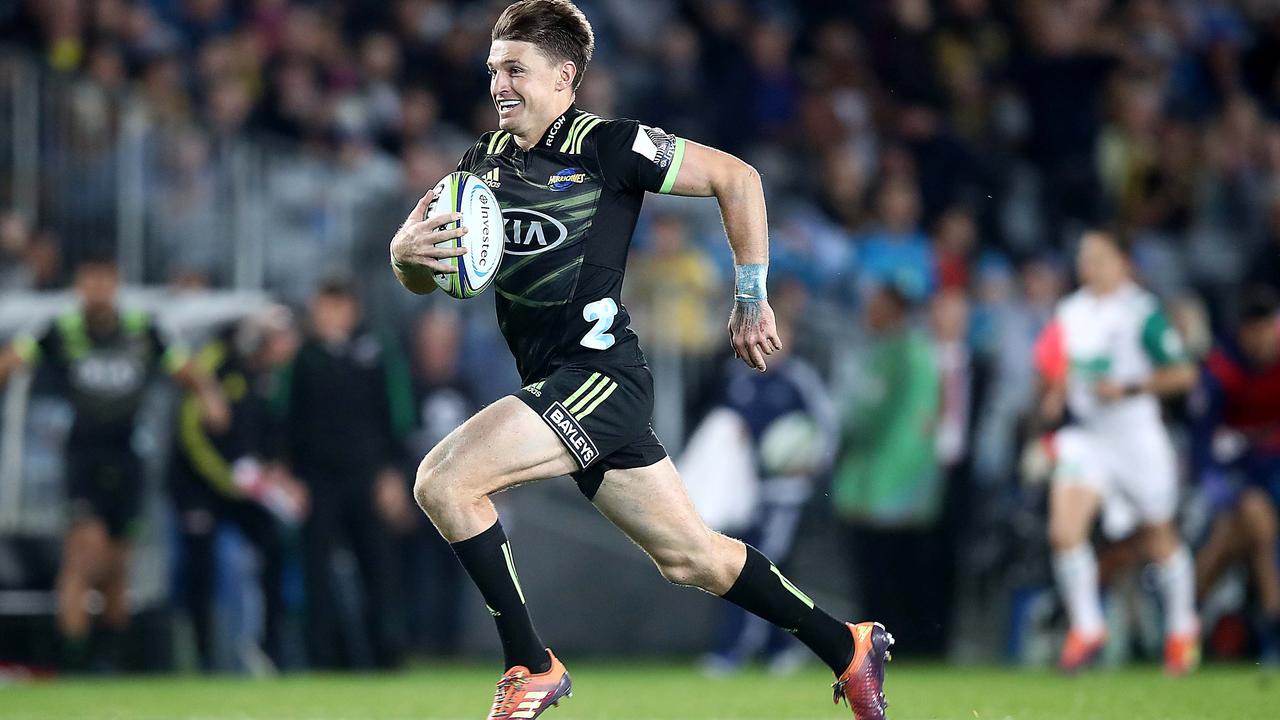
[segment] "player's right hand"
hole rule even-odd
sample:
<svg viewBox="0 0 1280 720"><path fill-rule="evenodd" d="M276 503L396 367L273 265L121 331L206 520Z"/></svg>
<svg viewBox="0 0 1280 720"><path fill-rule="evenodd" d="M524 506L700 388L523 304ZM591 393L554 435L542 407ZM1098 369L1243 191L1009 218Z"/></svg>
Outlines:
<svg viewBox="0 0 1280 720"><path fill-rule="evenodd" d="M390 243L391 258L396 265L402 267L424 267L434 272L443 273L457 272L455 268L442 260L466 254L467 248L438 247L439 243L464 236L467 232L467 228L441 229L445 225L462 219L462 213L447 213L426 218L425 213L433 198L433 192L429 191L418 202Z"/></svg>

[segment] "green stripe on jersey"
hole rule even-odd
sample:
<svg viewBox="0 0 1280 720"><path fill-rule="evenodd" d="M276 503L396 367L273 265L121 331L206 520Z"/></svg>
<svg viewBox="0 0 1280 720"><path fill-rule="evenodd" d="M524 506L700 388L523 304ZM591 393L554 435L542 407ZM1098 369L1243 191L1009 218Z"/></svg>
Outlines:
<svg viewBox="0 0 1280 720"><path fill-rule="evenodd" d="M526 288L524 292L531 293L564 274L577 268L583 264L583 257L577 257L569 263L547 274Z"/></svg>
<svg viewBox="0 0 1280 720"><path fill-rule="evenodd" d="M495 288L498 295L511 302L528 307L539 308L554 307L564 305L569 303L571 299L567 299L548 301L534 300L508 292L504 291L500 288Z"/></svg>
<svg viewBox="0 0 1280 720"><path fill-rule="evenodd" d="M563 153L570 150L576 137L577 132L593 115L584 112L573 120L567 133L564 141L561 145L559 151Z"/></svg>
<svg viewBox="0 0 1280 720"><path fill-rule="evenodd" d="M37 362L41 356L41 348L37 339L28 333L24 332L18 335L13 341L11 347L17 354L24 364L31 365Z"/></svg>
<svg viewBox="0 0 1280 720"><path fill-rule="evenodd" d="M581 154L583 143L588 133L592 131L594 127L604 121L600 118L596 117L586 123L578 135L573 146L572 153L577 154Z"/></svg>

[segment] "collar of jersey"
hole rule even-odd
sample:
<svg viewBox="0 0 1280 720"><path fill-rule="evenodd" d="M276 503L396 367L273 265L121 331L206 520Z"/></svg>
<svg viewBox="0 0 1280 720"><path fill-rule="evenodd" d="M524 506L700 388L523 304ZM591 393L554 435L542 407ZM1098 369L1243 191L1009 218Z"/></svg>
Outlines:
<svg viewBox="0 0 1280 720"><path fill-rule="evenodd" d="M567 132L572 120L581 112L574 103L562 115L553 120L534 147L546 149L548 140L553 137L563 138L563 133ZM510 146L515 147L515 143L513 141Z"/></svg>

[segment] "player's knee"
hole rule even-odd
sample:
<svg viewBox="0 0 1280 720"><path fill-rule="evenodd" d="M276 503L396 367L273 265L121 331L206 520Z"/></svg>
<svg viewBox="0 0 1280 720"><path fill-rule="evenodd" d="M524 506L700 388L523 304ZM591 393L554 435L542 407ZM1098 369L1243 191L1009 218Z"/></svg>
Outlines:
<svg viewBox="0 0 1280 720"><path fill-rule="evenodd" d="M430 516L434 513L466 502L476 495L470 489L475 485L459 468L467 467L466 463L447 463L444 453L433 451L427 455L419 465L415 478L413 493L420 508Z"/></svg>
<svg viewBox="0 0 1280 720"><path fill-rule="evenodd" d="M1165 521L1150 526L1145 529L1143 535L1144 543L1148 557L1157 562L1162 562L1173 556L1181 546L1181 540L1176 528L1171 521Z"/></svg>
<svg viewBox="0 0 1280 720"><path fill-rule="evenodd" d="M702 587L707 581L707 571L693 554L679 551L670 551L654 554L653 559L664 579L673 584L681 586Z"/></svg>
<svg viewBox="0 0 1280 720"><path fill-rule="evenodd" d="M413 493L418 506L426 513L430 514L433 508L437 508L441 506L443 491L442 472L441 463L429 453L420 463L417 470L413 489Z"/></svg>
<svg viewBox="0 0 1280 720"><path fill-rule="evenodd" d="M723 584L724 569L718 559L714 542L701 542L686 548L668 549L651 553L653 559L663 577L672 584L707 589L718 587Z"/></svg>

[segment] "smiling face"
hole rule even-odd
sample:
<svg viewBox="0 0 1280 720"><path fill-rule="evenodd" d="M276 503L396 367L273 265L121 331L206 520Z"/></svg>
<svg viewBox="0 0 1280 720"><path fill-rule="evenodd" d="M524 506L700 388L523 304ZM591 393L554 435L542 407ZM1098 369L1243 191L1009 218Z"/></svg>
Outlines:
<svg viewBox="0 0 1280 720"><path fill-rule="evenodd" d="M490 93L499 117L499 128L508 131L524 142L520 145L527 147L536 141L555 118L567 110L574 98L574 81L578 70L572 61L553 61L532 43L512 40L494 40L491 45L491 50L486 64L490 75Z"/></svg>

